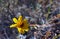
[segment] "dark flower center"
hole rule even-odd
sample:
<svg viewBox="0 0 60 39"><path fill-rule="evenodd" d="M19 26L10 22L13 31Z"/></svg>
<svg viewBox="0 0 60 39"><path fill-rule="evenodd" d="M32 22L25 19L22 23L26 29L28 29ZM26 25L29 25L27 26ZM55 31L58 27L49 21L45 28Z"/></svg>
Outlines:
<svg viewBox="0 0 60 39"><path fill-rule="evenodd" d="M24 25L24 23L23 23L20 25L21 29Z"/></svg>

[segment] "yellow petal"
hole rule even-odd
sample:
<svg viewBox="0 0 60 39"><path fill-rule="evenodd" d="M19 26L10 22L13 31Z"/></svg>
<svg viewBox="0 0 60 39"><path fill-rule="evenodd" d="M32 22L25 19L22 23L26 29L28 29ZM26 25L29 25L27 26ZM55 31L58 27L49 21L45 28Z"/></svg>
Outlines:
<svg viewBox="0 0 60 39"><path fill-rule="evenodd" d="M17 24L13 24L9 26L11 27L9 28L13 28L17 26Z"/></svg>
<svg viewBox="0 0 60 39"><path fill-rule="evenodd" d="M27 19L24 19L23 23L24 21L24 27L22 28L28 28L29 26Z"/></svg>
<svg viewBox="0 0 60 39"><path fill-rule="evenodd" d="M24 29L21 29L23 35L25 33Z"/></svg>
<svg viewBox="0 0 60 39"><path fill-rule="evenodd" d="M17 25L18 24L21 25L23 21L22 18L22 16L19 16L18 21Z"/></svg>
<svg viewBox="0 0 60 39"><path fill-rule="evenodd" d="M15 18L13 18L13 22L16 23L17 23L17 19Z"/></svg>
<svg viewBox="0 0 60 39"><path fill-rule="evenodd" d="M21 21L22 21L22 16L19 16L18 20Z"/></svg>
<svg viewBox="0 0 60 39"><path fill-rule="evenodd" d="M19 33L24 34L24 29L20 28L17 28Z"/></svg>
<svg viewBox="0 0 60 39"><path fill-rule="evenodd" d="M26 29L30 26L28 24L23 24L25 25L21 28Z"/></svg>
<svg viewBox="0 0 60 39"><path fill-rule="evenodd" d="M28 28L24 30L26 31L30 30L28 29Z"/></svg>
<svg viewBox="0 0 60 39"><path fill-rule="evenodd" d="M27 19L24 19L24 23L28 23Z"/></svg>
<svg viewBox="0 0 60 39"><path fill-rule="evenodd" d="M17 28L19 33L21 33L21 28Z"/></svg>

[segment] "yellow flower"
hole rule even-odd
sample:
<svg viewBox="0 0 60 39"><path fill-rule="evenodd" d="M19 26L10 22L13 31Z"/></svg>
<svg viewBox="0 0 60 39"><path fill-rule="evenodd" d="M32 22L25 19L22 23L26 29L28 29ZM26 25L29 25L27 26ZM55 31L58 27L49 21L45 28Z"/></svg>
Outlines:
<svg viewBox="0 0 60 39"><path fill-rule="evenodd" d="M20 15L18 19L14 18L13 17L13 22L16 24L13 24L9 27L12 28L17 28L18 32L22 34L24 34L26 30L26 32L30 29L28 28L29 26L27 19L23 19L22 15L21 17Z"/></svg>

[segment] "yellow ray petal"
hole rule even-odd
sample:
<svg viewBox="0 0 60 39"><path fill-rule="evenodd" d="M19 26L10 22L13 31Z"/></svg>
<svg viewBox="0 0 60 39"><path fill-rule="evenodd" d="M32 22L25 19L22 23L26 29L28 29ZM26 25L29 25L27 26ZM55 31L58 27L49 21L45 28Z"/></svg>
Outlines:
<svg viewBox="0 0 60 39"><path fill-rule="evenodd" d="M30 30L28 29L28 28L24 30L26 31Z"/></svg>
<svg viewBox="0 0 60 39"><path fill-rule="evenodd" d="M24 21L24 27L22 28L28 28L29 25L27 19L24 19L23 23Z"/></svg>
<svg viewBox="0 0 60 39"><path fill-rule="evenodd" d="M23 21L22 16L19 16L18 21L19 25L21 25Z"/></svg>
<svg viewBox="0 0 60 39"><path fill-rule="evenodd" d="M29 24L23 24L25 25L21 28L26 29L29 27Z"/></svg>
<svg viewBox="0 0 60 39"><path fill-rule="evenodd" d="M23 35L25 33L24 29L21 29Z"/></svg>
<svg viewBox="0 0 60 39"><path fill-rule="evenodd" d="M13 24L9 26L11 27L9 28L13 28L17 26L17 24Z"/></svg>
<svg viewBox="0 0 60 39"><path fill-rule="evenodd" d="M21 33L21 28L17 28L19 33Z"/></svg>
<svg viewBox="0 0 60 39"><path fill-rule="evenodd" d="M18 20L21 21L22 21L22 16L19 16Z"/></svg>
<svg viewBox="0 0 60 39"><path fill-rule="evenodd" d="M17 19L15 18L13 18L13 22L16 23L17 23Z"/></svg>
<svg viewBox="0 0 60 39"><path fill-rule="evenodd" d="M17 28L19 33L24 34L24 29L20 28Z"/></svg>
<svg viewBox="0 0 60 39"><path fill-rule="evenodd" d="M27 19L22 20L25 22L23 23L28 23Z"/></svg>

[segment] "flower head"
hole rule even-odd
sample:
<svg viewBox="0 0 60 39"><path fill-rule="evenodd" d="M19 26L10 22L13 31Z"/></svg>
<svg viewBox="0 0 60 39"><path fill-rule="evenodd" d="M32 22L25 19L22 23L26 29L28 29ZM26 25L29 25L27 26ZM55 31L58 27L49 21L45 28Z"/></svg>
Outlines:
<svg viewBox="0 0 60 39"><path fill-rule="evenodd" d="M13 21L15 24L10 25L10 28L17 28L18 32L22 34L24 34L26 30L27 31L30 29L28 28L29 26L27 19L23 19L22 15L21 17L20 15L18 18L19 19L13 18Z"/></svg>

